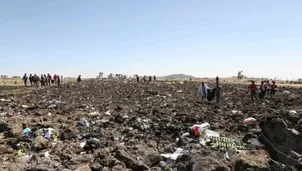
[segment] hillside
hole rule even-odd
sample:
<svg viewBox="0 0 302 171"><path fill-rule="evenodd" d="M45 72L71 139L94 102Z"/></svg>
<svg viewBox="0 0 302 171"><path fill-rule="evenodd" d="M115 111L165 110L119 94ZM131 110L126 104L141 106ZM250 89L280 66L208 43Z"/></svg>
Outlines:
<svg viewBox="0 0 302 171"><path fill-rule="evenodd" d="M196 78L194 76L183 74L174 74L170 75L161 77L163 79L185 79Z"/></svg>

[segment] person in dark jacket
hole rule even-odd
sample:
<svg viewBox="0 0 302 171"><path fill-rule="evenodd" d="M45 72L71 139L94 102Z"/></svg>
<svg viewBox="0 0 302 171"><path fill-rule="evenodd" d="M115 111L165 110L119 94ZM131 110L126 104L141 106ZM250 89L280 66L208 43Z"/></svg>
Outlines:
<svg viewBox="0 0 302 171"><path fill-rule="evenodd" d="M23 79L25 87L27 86L27 84L28 78L26 72L23 77Z"/></svg>
<svg viewBox="0 0 302 171"><path fill-rule="evenodd" d="M59 88L60 86L61 80L59 74L57 77L57 84Z"/></svg>
<svg viewBox="0 0 302 171"><path fill-rule="evenodd" d="M77 85L80 85L82 80L81 77L81 75L79 75L77 79Z"/></svg>
<svg viewBox="0 0 302 171"><path fill-rule="evenodd" d="M32 74L30 74L29 79L31 86L33 86L34 78Z"/></svg>

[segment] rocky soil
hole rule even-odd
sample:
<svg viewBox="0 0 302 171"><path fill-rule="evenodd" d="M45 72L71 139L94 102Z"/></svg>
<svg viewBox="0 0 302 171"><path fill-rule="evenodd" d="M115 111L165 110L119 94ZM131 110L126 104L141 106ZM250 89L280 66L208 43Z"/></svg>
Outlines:
<svg viewBox="0 0 302 171"><path fill-rule="evenodd" d="M295 88L281 88L275 98L263 101L251 102L247 87L243 85L222 84L223 90L222 102L219 106L214 102L202 102L197 94L199 84L195 82L174 83L170 82L160 82L149 84L140 84L118 81L102 81L92 80L84 82L81 86L64 84L61 88L53 87L40 88L8 87L0 87L0 170L67 171L73 170L82 171L116 171L129 170L138 171L142 170L165 171L173 170L184 171L228 171L233 170L237 171L252 170L256 171L281 170L301 170L302 140L301 142L302 123L301 89ZM222 148L201 144L199 138L182 136L196 122L208 122L212 131L219 132L221 137L225 137L246 143L250 148L242 149ZM244 125L243 120L249 117L257 119L259 126ZM172 154L178 149L182 149L181 154L174 159L165 158L160 154ZM248 140L254 138L262 143L256 146Z"/></svg>

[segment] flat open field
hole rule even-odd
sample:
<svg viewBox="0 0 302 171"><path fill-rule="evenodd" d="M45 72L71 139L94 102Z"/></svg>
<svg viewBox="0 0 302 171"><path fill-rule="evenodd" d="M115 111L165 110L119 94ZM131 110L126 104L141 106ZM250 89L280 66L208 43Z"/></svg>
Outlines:
<svg viewBox="0 0 302 171"><path fill-rule="evenodd" d="M215 171L276 170L301 170L300 156L294 152L302 154L301 124L302 120L301 89L290 87L280 88L275 97L266 99L262 102L258 100L252 102L245 84L222 83L223 91L221 104L216 104L215 100L208 102L201 102L200 97L197 93L199 82L161 82L145 84L138 84L126 81L110 81L88 80L79 85L64 84L59 88L54 86L41 88L3 85L0 89L0 170L20 171L25 170L62 171L79 170L77 171L96 170L110 171L129 170L138 171L143 170L166 171L170 170L187 171L204 171L211 170ZM188 129L197 122L210 123L209 129L225 138L201 137L208 142L204 143L200 137L184 136ZM250 117L256 119L259 124L244 125L243 120ZM180 156L176 154L169 156L160 154L172 154L176 151L181 152Z"/></svg>

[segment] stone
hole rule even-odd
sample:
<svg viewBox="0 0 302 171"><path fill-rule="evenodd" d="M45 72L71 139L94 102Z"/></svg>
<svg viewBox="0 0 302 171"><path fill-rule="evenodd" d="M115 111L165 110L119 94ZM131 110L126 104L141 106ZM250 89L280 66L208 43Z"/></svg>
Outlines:
<svg viewBox="0 0 302 171"><path fill-rule="evenodd" d="M47 140L42 136L37 136L34 140L32 144L32 147L37 150L39 151L47 148L48 146L48 140Z"/></svg>
<svg viewBox="0 0 302 171"><path fill-rule="evenodd" d="M228 171L230 170L217 160L211 157L197 157L193 159L192 171L203 171L214 170L219 171Z"/></svg>
<svg viewBox="0 0 302 171"><path fill-rule="evenodd" d="M5 123L0 123L0 133L7 132L5 131L9 131L12 129Z"/></svg>
<svg viewBox="0 0 302 171"><path fill-rule="evenodd" d="M163 170L159 167L153 167L152 166L151 171L160 171Z"/></svg>
<svg viewBox="0 0 302 171"><path fill-rule="evenodd" d="M117 117L116 115L114 121L120 124L124 123L126 121L121 115L117 115Z"/></svg>
<svg viewBox="0 0 302 171"><path fill-rule="evenodd" d="M157 148L157 142L153 140L149 140L148 145L153 148Z"/></svg>
<svg viewBox="0 0 302 171"><path fill-rule="evenodd" d="M139 170L143 171L145 170L149 170L149 167L145 165L145 164L140 161L138 161L131 157L127 152L123 150L118 150L116 154L116 158L125 163L128 169L129 168L135 170Z"/></svg>
<svg viewBox="0 0 302 171"><path fill-rule="evenodd" d="M122 168L126 168L126 167L125 163L122 162L114 158L112 158L110 162L109 160L109 167L113 168L113 167L117 166L121 166Z"/></svg>
<svg viewBox="0 0 302 171"><path fill-rule="evenodd" d="M231 170L222 163L215 159L211 157L204 157L199 154L192 155L188 154L186 154L179 157L178 158L176 162L177 171L181 171L185 170L194 171L229 171Z"/></svg>
<svg viewBox="0 0 302 171"><path fill-rule="evenodd" d="M112 170L113 171L123 171L124 169L124 167L119 165L117 165L113 167Z"/></svg>
<svg viewBox="0 0 302 171"><path fill-rule="evenodd" d="M268 118L268 119L261 121L259 125L263 133L262 137L265 147L273 160L280 162L286 165L300 165L300 162L298 163L287 159L287 155L288 156L292 153L291 151L296 152L294 153L302 154L302 136L301 134L297 135L292 132L288 129L286 124L282 119L276 118Z"/></svg>
<svg viewBox="0 0 302 171"><path fill-rule="evenodd" d="M297 124L300 118L300 117L298 113L288 112L285 114L286 119L288 119L288 121L293 122L291 123Z"/></svg>
<svg viewBox="0 0 302 171"><path fill-rule="evenodd" d="M101 144L99 139L94 138L89 140L88 140L85 145L84 148L85 151L90 150L92 150L97 149L101 147ZM104 147L103 143L102 146L103 147Z"/></svg>
<svg viewBox="0 0 302 171"><path fill-rule="evenodd" d="M103 171L103 167L99 164L95 164L90 167L91 169L91 171Z"/></svg>
<svg viewBox="0 0 302 171"><path fill-rule="evenodd" d="M39 164L41 165L37 165L37 166L30 169L25 170L27 171L50 171L54 169L52 169L47 166L43 164Z"/></svg>
<svg viewBox="0 0 302 171"><path fill-rule="evenodd" d="M76 156L71 159L68 163L68 165L77 165L86 164L91 162L92 158L90 155L78 155L80 156Z"/></svg>
<svg viewBox="0 0 302 171"><path fill-rule="evenodd" d="M68 129L64 130L61 134L60 139L62 140L66 140L71 139L76 137L75 133L70 129Z"/></svg>
<svg viewBox="0 0 302 171"><path fill-rule="evenodd" d="M74 171L91 171L91 169L88 165L84 165L79 167Z"/></svg>
<svg viewBox="0 0 302 171"><path fill-rule="evenodd" d="M258 151L248 151L244 154L240 154L236 156L233 163L234 163L233 168L232 170L237 171L244 171L248 170L253 171L269 171L269 160L267 155L265 151L260 150Z"/></svg>
<svg viewBox="0 0 302 171"><path fill-rule="evenodd" d="M148 167L152 167L157 165L161 162L159 161L163 161L163 159L161 155L157 152L151 148L150 148L145 144L141 144L134 147L137 148L137 152L138 152L140 159L141 157L143 161Z"/></svg>

